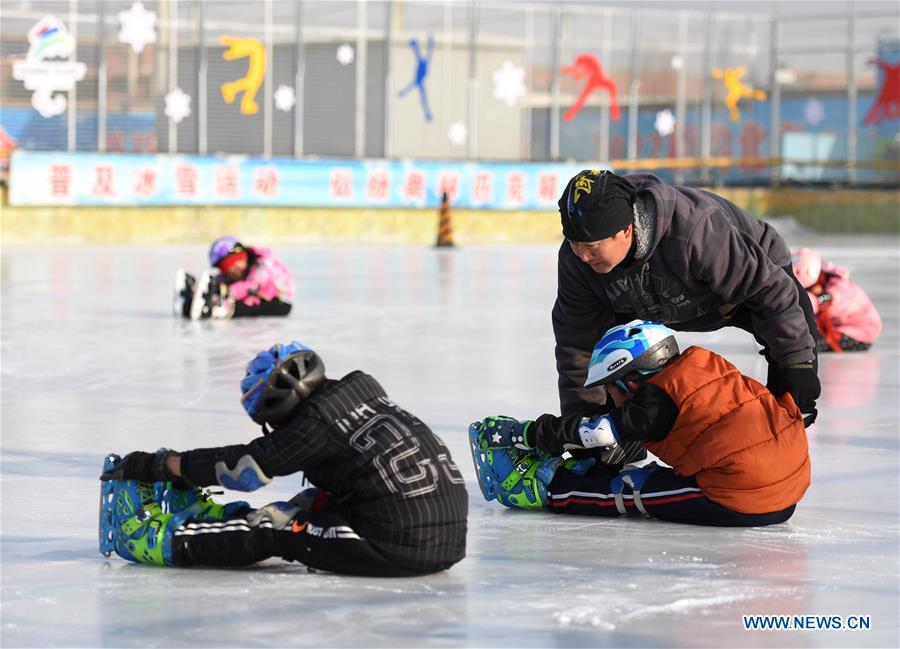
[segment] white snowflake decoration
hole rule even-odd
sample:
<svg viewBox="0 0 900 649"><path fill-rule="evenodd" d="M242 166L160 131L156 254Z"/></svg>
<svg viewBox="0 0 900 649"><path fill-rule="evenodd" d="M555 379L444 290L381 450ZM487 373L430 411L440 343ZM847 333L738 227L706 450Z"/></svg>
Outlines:
<svg viewBox="0 0 900 649"><path fill-rule="evenodd" d="M354 47L346 43L337 48L336 57L338 61L342 66L346 66L353 62L355 55Z"/></svg>
<svg viewBox="0 0 900 649"><path fill-rule="evenodd" d="M807 123L814 128L816 127L824 120L825 116L824 103L817 99L818 98L812 97L804 104L804 118Z"/></svg>
<svg viewBox="0 0 900 649"><path fill-rule="evenodd" d="M291 87L286 85L280 85L274 94L275 103L277 109L285 112L289 112L292 109L296 102L295 90Z"/></svg>
<svg viewBox="0 0 900 649"><path fill-rule="evenodd" d="M676 119L671 110L665 108L665 110L657 112L655 117L654 128L661 137L665 137L672 134L674 132L675 128Z"/></svg>
<svg viewBox="0 0 900 649"><path fill-rule="evenodd" d="M460 146L466 143L468 135L468 130L465 124L459 120L451 124L448 133L448 137L451 143L455 146Z"/></svg>
<svg viewBox="0 0 900 649"><path fill-rule="evenodd" d="M183 91L180 87L176 87L165 96L165 114L173 121L177 124L187 117L191 114L191 97Z"/></svg>
<svg viewBox="0 0 900 649"><path fill-rule="evenodd" d="M506 60L499 69L495 70L492 74L494 85L494 97L499 100L503 101L509 106L514 106L518 101L518 99L526 93L526 87L524 83L525 71L524 69L515 65L511 61Z"/></svg>
<svg viewBox="0 0 900 649"><path fill-rule="evenodd" d="M135 2L128 10L119 12L120 30L118 36L119 41L130 45L134 53L141 53L146 45L157 41L157 36L155 27L157 16L155 12L146 10L141 2Z"/></svg>

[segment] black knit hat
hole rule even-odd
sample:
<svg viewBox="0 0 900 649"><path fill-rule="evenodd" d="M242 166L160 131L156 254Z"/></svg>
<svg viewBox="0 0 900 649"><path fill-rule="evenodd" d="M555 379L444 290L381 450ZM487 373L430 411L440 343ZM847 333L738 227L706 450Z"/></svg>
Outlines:
<svg viewBox="0 0 900 649"><path fill-rule="evenodd" d="M609 171L584 170L570 180L558 203L564 236L571 241L586 242L609 238L633 223L633 208L635 200L635 189L628 180Z"/></svg>

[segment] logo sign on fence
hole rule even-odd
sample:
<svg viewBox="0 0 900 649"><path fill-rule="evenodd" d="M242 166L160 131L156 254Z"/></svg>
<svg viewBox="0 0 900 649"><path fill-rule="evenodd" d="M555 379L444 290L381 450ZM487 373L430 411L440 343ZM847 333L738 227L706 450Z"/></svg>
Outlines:
<svg viewBox="0 0 900 649"><path fill-rule="evenodd" d="M25 59L13 61L12 74L14 79L23 81L25 88L33 91L32 104L42 117L49 118L63 113L67 106L66 96L56 93L72 91L76 83L85 77L86 67L84 63L58 59L69 59L74 51L75 41L62 22L50 14L41 19L28 33L29 49Z"/></svg>

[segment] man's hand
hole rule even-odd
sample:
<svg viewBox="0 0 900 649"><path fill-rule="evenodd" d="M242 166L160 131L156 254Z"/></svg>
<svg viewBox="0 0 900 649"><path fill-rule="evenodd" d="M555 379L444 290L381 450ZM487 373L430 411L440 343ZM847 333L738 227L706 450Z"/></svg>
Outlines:
<svg viewBox="0 0 900 649"><path fill-rule="evenodd" d="M176 480L177 476L173 475L166 467L167 462L177 458L178 454L174 451L161 449L154 453L150 453L138 451L130 453L123 458L114 468L103 473L99 478L104 481L115 480L136 480L144 482L162 482Z"/></svg>
<svg viewBox="0 0 900 649"><path fill-rule="evenodd" d="M804 426L809 427L817 418L816 400L821 395L821 385L811 361L796 363L785 368L780 371L780 383L776 397L786 392L790 393L804 417Z"/></svg>

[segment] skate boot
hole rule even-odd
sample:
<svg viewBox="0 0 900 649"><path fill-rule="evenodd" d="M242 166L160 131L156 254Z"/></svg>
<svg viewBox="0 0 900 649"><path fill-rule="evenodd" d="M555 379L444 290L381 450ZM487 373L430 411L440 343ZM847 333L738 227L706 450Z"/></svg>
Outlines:
<svg viewBox="0 0 900 649"><path fill-rule="evenodd" d="M198 488L177 488L170 482L143 483L135 481L101 481L100 521L99 526L99 550L107 557L114 551L125 559L137 561L128 541L121 541L119 529L123 520L137 516L138 509L146 513L141 515L149 520L155 513L176 515L176 520L183 522L189 519L200 521L218 521L244 515L252 509L248 502L242 501L220 504L212 500L212 492ZM121 459L118 455L111 454L105 458L104 472L113 469ZM135 540L132 545L139 545Z"/></svg>
<svg viewBox="0 0 900 649"><path fill-rule="evenodd" d="M101 553L108 557L113 551L125 560L154 565L173 565L172 541L175 531L192 515L189 510L176 513L163 512L161 506L155 499L153 484L129 480L112 480L101 483L100 519L99 524L99 548ZM118 460L118 456L112 455L106 458L103 471L113 468Z"/></svg>
<svg viewBox="0 0 900 649"><path fill-rule="evenodd" d="M197 487L191 488L178 488L171 482L158 482L153 484L155 501L160 505L163 511L170 513L189 512L192 519L207 521L217 521L243 515L253 508L245 501L239 501L223 504L218 503L212 499L214 492Z"/></svg>
<svg viewBox="0 0 900 649"><path fill-rule="evenodd" d="M628 513L626 500L630 500L638 511L645 516L650 516L642 503L641 492L648 478L660 467L655 461L642 467L637 467L621 471L611 482L611 490L614 495L617 511L621 514Z"/></svg>
<svg viewBox="0 0 900 649"><path fill-rule="evenodd" d="M526 451L514 448L490 448L477 422L469 426L470 444L479 485L486 501L496 500L507 507L538 510L543 509L548 498L547 490L557 470L562 467L582 476L596 461L592 458L577 460L551 456L536 449Z"/></svg>
<svg viewBox="0 0 900 649"><path fill-rule="evenodd" d="M228 319L233 316L235 308L235 301L229 294L228 288L219 275L205 272L197 282L190 308L190 316L191 320L208 319Z"/></svg>
<svg viewBox="0 0 900 649"><path fill-rule="evenodd" d="M178 316L190 317L190 310L192 301L196 286L196 280L194 276L181 269L176 271L173 295L173 315Z"/></svg>

